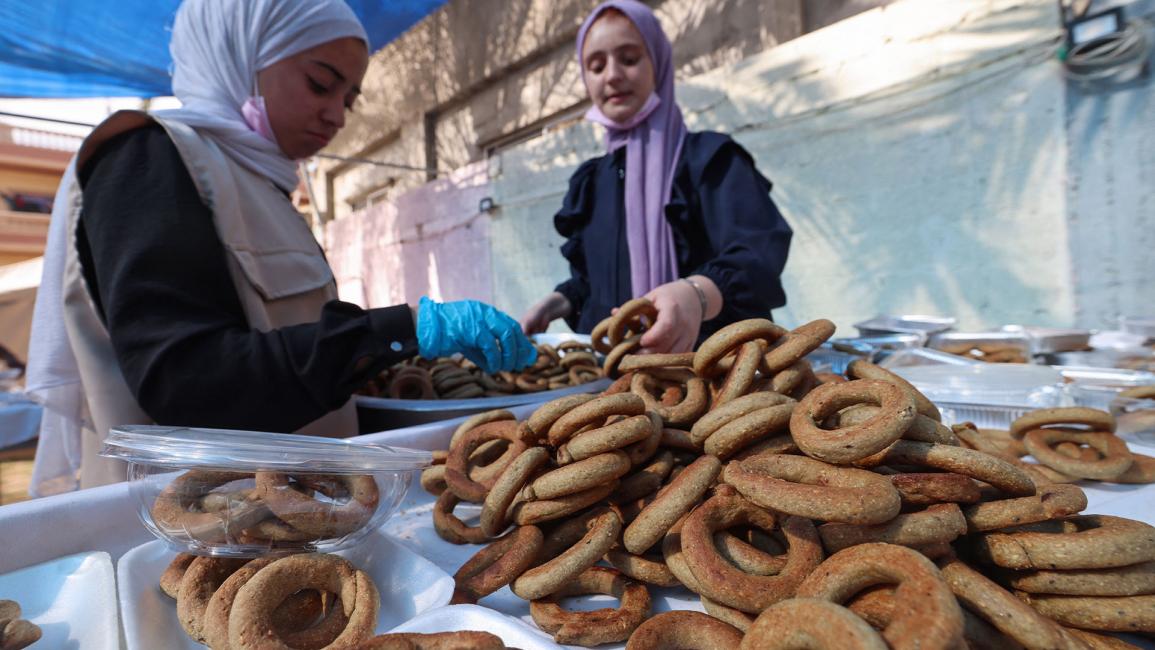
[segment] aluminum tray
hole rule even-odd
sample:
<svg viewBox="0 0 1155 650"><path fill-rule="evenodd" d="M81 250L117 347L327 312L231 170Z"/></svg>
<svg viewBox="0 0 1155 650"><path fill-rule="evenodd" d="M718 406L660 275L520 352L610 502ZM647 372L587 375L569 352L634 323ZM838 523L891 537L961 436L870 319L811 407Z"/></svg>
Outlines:
<svg viewBox="0 0 1155 650"><path fill-rule="evenodd" d="M921 349L925 342L925 336L921 334L899 333L838 339L830 341L835 350L841 349L849 353L859 353L863 350L870 350L872 354L867 359L872 362L879 363L893 354L912 349Z"/></svg>
<svg viewBox="0 0 1155 650"><path fill-rule="evenodd" d="M468 399L430 400L410 400L363 396L356 396L355 401L358 413L359 433L364 434L412 426L470 415L490 410L544 402L571 394L597 392L604 390L613 382L609 379L603 378L581 385L534 393L521 393L498 397L485 397ZM537 343L556 345L566 341L590 342L589 334L545 333L530 337Z"/></svg>
<svg viewBox="0 0 1155 650"><path fill-rule="evenodd" d="M1155 317L1123 316L1119 316L1119 326L1122 331L1132 334L1143 336L1149 339L1155 338Z"/></svg>
<svg viewBox="0 0 1155 650"><path fill-rule="evenodd" d="M541 403L571 394L599 392L608 388L612 381L606 377L585 384L554 390L494 397L448 400L407 400L361 396L356 396L359 426L359 432L363 434L417 425L469 415L495 409L501 409L519 405Z"/></svg>
<svg viewBox="0 0 1155 650"><path fill-rule="evenodd" d="M925 344L925 338L922 334L902 333L895 333L882 335L864 336L851 339L841 339L841 341L860 343L872 347L877 351L884 352L920 347Z"/></svg>
<svg viewBox="0 0 1155 650"><path fill-rule="evenodd" d="M831 372L839 374L845 374L847 368L851 362L857 359L868 359L872 357L856 354L852 354L825 347L820 347L805 356L816 372Z"/></svg>
<svg viewBox="0 0 1155 650"><path fill-rule="evenodd" d="M891 369L910 366L936 365L971 366L984 363L975 359L928 348L910 348L890 352L879 364L885 368Z"/></svg>
<svg viewBox="0 0 1155 650"><path fill-rule="evenodd" d="M930 337L927 346L931 348L956 354L951 348L955 346L969 346L976 347L984 345L995 345L1016 350L1022 354L1024 363L1031 359L1031 345L1026 335L1022 333L999 331L990 332L950 332L936 334Z"/></svg>
<svg viewBox="0 0 1155 650"><path fill-rule="evenodd" d="M1029 343L1032 355L1085 350L1090 349L1090 339L1093 331L1087 329L1065 328L1051 328L1031 326L1009 325L1002 327L1002 331L1025 335Z"/></svg>
<svg viewBox="0 0 1155 650"><path fill-rule="evenodd" d="M1041 355L1040 360L1044 363L1059 366L1075 366L1122 369L1155 372L1155 351L1144 347L1131 347L1129 348L1107 348L1088 351L1066 352Z"/></svg>
<svg viewBox="0 0 1155 650"><path fill-rule="evenodd" d="M925 337L935 333L950 330L956 323L956 319L951 317L941 317L922 315L881 315L874 318L854 324L862 336L876 336L896 333L917 334Z"/></svg>
<svg viewBox="0 0 1155 650"><path fill-rule="evenodd" d="M1129 387L1150 385L1155 384L1155 373L1122 369L1064 366L1055 366L1067 382L1065 389L1075 405L1110 411L1114 401L1128 399L1118 397L1119 393Z"/></svg>
<svg viewBox="0 0 1155 650"><path fill-rule="evenodd" d="M1053 368L1059 371L1065 380L1072 383L1104 386L1121 388L1155 384L1155 373L1145 371L1087 366L1067 366L1057 365Z"/></svg>

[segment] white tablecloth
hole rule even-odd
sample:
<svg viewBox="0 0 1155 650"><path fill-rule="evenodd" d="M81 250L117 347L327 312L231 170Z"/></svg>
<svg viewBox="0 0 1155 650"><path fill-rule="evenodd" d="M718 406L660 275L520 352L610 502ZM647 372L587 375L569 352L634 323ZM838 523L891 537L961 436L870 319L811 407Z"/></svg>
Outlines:
<svg viewBox="0 0 1155 650"><path fill-rule="evenodd" d="M0 574L63 556L85 551L107 551L116 560L127 550L155 538L142 525L137 514L137 505L129 491L127 482L26 501L0 507ZM465 418L363 436L361 440L386 442L391 445L425 449L445 448L455 427ZM535 406L509 409L520 418L528 417Z"/></svg>
<svg viewBox="0 0 1155 650"><path fill-rule="evenodd" d="M79 552L106 551L117 561L127 551L154 538L139 521L136 504L129 492L127 482L72 493L43 498L0 507L0 574ZM1125 516L1155 525L1155 485L1116 485L1093 482L1083 482L1089 505L1085 512ZM450 544L433 542L404 533L403 519L423 518L425 528L432 529L427 509L430 499L415 492L407 496L400 512L384 528L395 533L400 542L419 552L451 574L459 567L461 552L467 557L477 550L472 547L458 547L445 551ZM443 449L461 419L362 436L363 440L422 449ZM509 409L520 418L528 417L535 406ZM1135 452L1155 456L1155 448L1134 445ZM677 595L669 594L666 603L677 603ZM509 609L515 605L502 602L494 607Z"/></svg>

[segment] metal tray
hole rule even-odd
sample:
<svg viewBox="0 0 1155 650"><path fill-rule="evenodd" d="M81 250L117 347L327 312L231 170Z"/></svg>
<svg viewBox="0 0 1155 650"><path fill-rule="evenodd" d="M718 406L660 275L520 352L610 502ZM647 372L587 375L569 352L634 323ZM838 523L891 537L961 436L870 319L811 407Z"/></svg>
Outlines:
<svg viewBox="0 0 1155 650"><path fill-rule="evenodd" d="M571 394L600 392L608 388L612 381L606 377L585 384L554 390L495 397L449 400L406 400L360 396L356 396L355 401L358 414L359 432L363 434L412 426L470 415L490 410L528 404L542 403Z"/></svg>
<svg viewBox="0 0 1155 650"><path fill-rule="evenodd" d="M954 351L955 346L964 346L977 347L987 345L992 345L1015 350L1022 355L1024 364L1031 360L1031 345L1026 335L1022 333L999 331L990 332L949 332L936 334L930 337L926 347L955 354L960 354Z"/></svg>
<svg viewBox="0 0 1155 650"><path fill-rule="evenodd" d="M1067 366L1057 365L1053 368L1059 371L1065 380L1072 383L1104 386L1121 388L1155 384L1155 373L1145 371L1087 366Z"/></svg>
<svg viewBox="0 0 1155 650"><path fill-rule="evenodd" d="M486 411L528 404L542 403L571 394L599 392L607 388L613 382L606 377L581 385L534 393L523 393L497 397L485 397L466 399L409 400L363 396L356 396L355 401L358 413L359 433L364 434L412 426L470 415ZM590 342L589 334L559 333L544 333L530 337L537 343L556 345L566 341Z"/></svg>
<svg viewBox="0 0 1155 650"><path fill-rule="evenodd" d="M890 369L912 366L933 365L971 366L984 363L968 357L952 354L935 349L919 347L892 351L879 363L882 367Z"/></svg>
<svg viewBox="0 0 1155 650"><path fill-rule="evenodd" d="M922 315L881 315L874 318L854 324L862 336L878 336L896 333L917 334L925 337L932 334L949 330L956 324L956 319L952 317L941 317Z"/></svg>
<svg viewBox="0 0 1155 650"><path fill-rule="evenodd" d="M1065 390L1076 405L1110 411L1112 403L1119 399L1119 393L1129 387L1150 385L1155 384L1155 373L1122 369L1068 366L1055 366L1067 382Z"/></svg>
<svg viewBox="0 0 1155 650"><path fill-rule="evenodd" d="M922 347L925 342L925 338L922 334L902 333L894 333L882 335L864 336L851 339L840 339L840 341L851 342L873 347L877 353L911 348Z"/></svg>
<svg viewBox="0 0 1155 650"><path fill-rule="evenodd" d="M1123 316L1119 316L1119 326L1122 331L1132 334L1143 336L1149 339L1155 338L1155 317Z"/></svg>
<svg viewBox="0 0 1155 650"><path fill-rule="evenodd" d="M1021 334L1025 336L1029 342L1032 355L1085 350L1090 349L1090 339L1093 332L1088 329L1066 328L1051 328L1030 326L1008 325L1000 329L1005 332Z"/></svg>
<svg viewBox="0 0 1155 650"><path fill-rule="evenodd" d="M1059 366L1078 366L1104 368L1111 368L1155 372L1155 351L1144 347L1133 347L1129 348L1107 348L1088 351L1066 352L1041 355L1040 360L1044 363Z"/></svg>
<svg viewBox="0 0 1155 650"><path fill-rule="evenodd" d="M816 372L831 372L839 374L845 374L847 368L851 362L857 359L868 359L872 357L848 353L825 347L820 347L805 356Z"/></svg>

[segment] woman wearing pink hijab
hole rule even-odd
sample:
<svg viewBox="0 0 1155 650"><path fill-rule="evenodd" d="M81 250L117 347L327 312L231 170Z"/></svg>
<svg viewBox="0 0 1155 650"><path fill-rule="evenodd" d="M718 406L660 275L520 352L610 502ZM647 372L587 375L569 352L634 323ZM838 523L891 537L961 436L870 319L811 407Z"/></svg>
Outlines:
<svg viewBox="0 0 1155 650"><path fill-rule="evenodd" d="M650 8L634 0L611 0L596 7L578 33L577 49L584 82L593 105L585 117L606 127L607 154L584 163L571 178L569 190L554 225L567 240L561 250L571 266L571 277L529 309L520 322L527 335L545 330L553 319L564 318L575 332L588 332L617 306L634 297L645 296L659 309L656 323L641 340L645 352L691 351L700 340L729 323L752 317L770 317L770 310L786 304L780 276L786 261L792 232L768 194L772 185L757 170L749 153L725 134L687 131L675 99L671 44Z"/></svg>

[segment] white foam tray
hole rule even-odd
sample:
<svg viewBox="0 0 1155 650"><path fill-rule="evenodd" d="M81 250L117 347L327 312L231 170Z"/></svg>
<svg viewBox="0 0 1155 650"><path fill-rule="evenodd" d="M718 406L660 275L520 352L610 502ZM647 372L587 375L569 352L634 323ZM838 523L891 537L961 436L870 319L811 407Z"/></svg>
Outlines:
<svg viewBox="0 0 1155 650"><path fill-rule="evenodd" d="M22 608L22 618L41 627L42 637L32 648L66 648L70 650L112 650L120 648L116 579L110 554L98 551L67 556L0 575L0 598L16 600Z"/></svg>
<svg viewBox="0 0 1155 650"><path fill-rule="evenodd" d="M421 488L416 478L396 514L385 523L382 530L396 537L400 542L451 574L481 549L482 545L455 545L440 539L432 525L432 509L435 498ZM650 586L653 614L674 610L690 610L705 612L698 597L684 588L659 588ZM507 586L480 600L480 605L520 620L538 630L529 613L529 602L515 595ZM589 610L617 606L617 599L599 595L565 599L566 608L576 610ZM480 505L462 503L453 513L470 525L476 525L480 514ZM625 643L598 645L601 650L624 649ZM561 646L576 649L580 646Z"/></svg>
<svg viewBox="0 0 1155 650"><path fill-rule="evenodd" d="M389 630L428 610L446 605L452 596L453 580L448 574L429 561L398 544L386 535L375 532L356 548L338 553L371 576L379 591L381 603L376 630L381 631ZM159 540L136 547L122 556L117 566L117 575L120 582L119 601L123 617L126 646L129 650L155 650L204 649L184 632L177 619L175 601L159 590L159 578L176 554Z"/></svg>
<svg viewBox="0 0 1155 650"><path fill-rule="evenodd" d="M556 650L561 647L554 642L551 636L537 628L520 620L478 605L453 605L427 611L388 632L393 633L429 633L463 631L485 631L499 636L507 647L523 650Z"/></svg>

